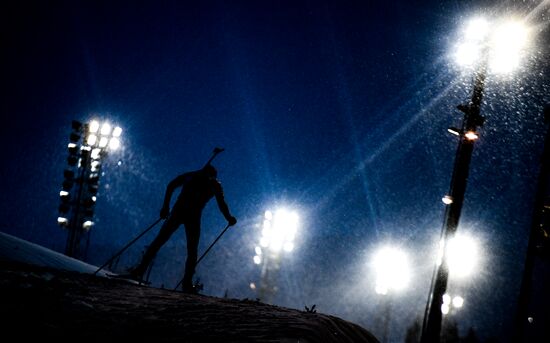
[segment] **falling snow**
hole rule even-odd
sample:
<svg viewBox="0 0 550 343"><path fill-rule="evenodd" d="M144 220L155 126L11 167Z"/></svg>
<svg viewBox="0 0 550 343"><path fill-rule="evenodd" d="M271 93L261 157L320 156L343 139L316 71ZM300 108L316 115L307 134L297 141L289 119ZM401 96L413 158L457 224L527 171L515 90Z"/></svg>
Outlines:
<svg viewBox="0 0 550 343"><path fill-rule="evenodd" d="M106 119L123 127L120 149L105 159L86 261L99 266L157 219L167 183L178 174L202 167L215 145L227 149L215 161L229 207L238 220L200 264L196 273L207 296L257 299L263 267L253 261L261 235L265 212L287 207L300 216L292 251L278 256L279 267L272 281L277 288L270 303L300 309L315 303L317 309L361 325L379 337L385 336L380 313L388 310L389 341L403 341L407 328L423 317L437 255L445 208L441 199L448 192L458 138L447 131L448 126L460 127L463 114L456 107L469 101L473 86L473 72L462 70L453 61L451 52L466 17L480 13L492 18L515 13L532 27L528 56L514 75L487 75L481 113L486 119L476 142L458 231L474 239L479 253L476 271L466 278L450 277L447 323L457 322L462 335L473 327L480 338L505 341L512 331L546 132L542 109L550 100L549 45L549 1L488 1L426 2L420 5L403 0L384 4L321 2L209 2L201 3L176 2L170 3L37 2L25 7L14 5L0 14L4 46L2 114L6 121L0 138L4 150L1 185L3 192L1 230L63 253L68 233L55 224L72 120ZM380 246L398 246L407 254L411 268L407 286L387 298L377 293L372 257ZM180 229L157 255L149 278L153 286L171 288L181 279L186 251L184 231ZM204 251L227 224L213 202L204 210L199 252ZM121 255L109 268L120 273L136 262L155 235L154 229Z"/></svg>

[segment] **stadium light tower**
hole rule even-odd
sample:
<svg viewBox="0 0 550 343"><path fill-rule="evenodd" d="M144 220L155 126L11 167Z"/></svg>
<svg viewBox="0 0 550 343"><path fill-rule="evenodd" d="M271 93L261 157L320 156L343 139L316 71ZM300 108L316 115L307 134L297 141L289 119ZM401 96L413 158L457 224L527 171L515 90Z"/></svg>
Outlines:
<svg viewBox="0 0 550 343"><path fill-rule="evenodd" d="M72 131L69 137L68 149L69 153L67 160L68 164L64 172L64 179L60 193L59 215L57 221L60 226L68 230L65 254L72 257L85 259L89 242L89 233L94 224L93 217L98 192L102 166L102 162L109 152L117 150L120 146L120 138L122 130L119 126L113 128L108 122L100 123L97 119L85 124L75 120L72 123ZM87 233L86 246L82 248L82 238Z"/></svg>
<svg viewBox="0 0 550 343"><path fill-rule="evenodd" d="M271 302L277 291L277 275L280 268L281 253L291 253L294 249L294 241L297 233L299 220L297 213L284 209L280 209L275 212L267 211L265 212L259 244L255 248L254 264L261 265L261 279L259 287L259 298L266 302ZM251 284L252 289L257 286Z"/></svg>
<svg viewBox="0 0 550 343"><path fill-rule="evenodd" d="M376 293L382 296L385 304L383 331L381 342L386 343L388 339L391 315L391 311L392 295L405 289L409 283L410 277L410 272L409 259L403 250L395 247L385 246L378 250L373 256L372 263L375 273L375 289Z"/></svg>
<svg viewBox="0 0 550 343"><path fill-rule="evenodd" d="M443 197L442 201L446 206L445 217L442 232L443 254L441 264L436 266L435 278L431 287L423 325L421 343L435 343L440 341L440 337L442 322L442 307L444 303L443 297L446 293L449 274L449 268L445 246L453 237L457 229L464 199L474 143L480 136L476 129L484 124L484 119L480 114L486 76L488 72L500 74L509 74L518 68L526 51L528 39L528 30L520 21L510 20L491 23L482 18L475 18L465 27L464 34L455 52L456 61L461 66L472 69L475 73L473 93L470 102L456 107L465 114L460 128L448 128L449 132L457 136L459 140L455 158L454 166L449 193Z"/></svg>

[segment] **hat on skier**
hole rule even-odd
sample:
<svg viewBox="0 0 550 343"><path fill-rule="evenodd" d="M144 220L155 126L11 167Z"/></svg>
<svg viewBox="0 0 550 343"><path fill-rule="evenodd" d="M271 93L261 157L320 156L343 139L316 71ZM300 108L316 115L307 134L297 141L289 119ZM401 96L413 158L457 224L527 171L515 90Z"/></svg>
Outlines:
<svg viewBox="0 0 550 343"><path fill-rule="evenodd" d="M207 176L215 178L217 177L217 171L215 167L210 164L208 164L204 166L202 170Z"/></svg>

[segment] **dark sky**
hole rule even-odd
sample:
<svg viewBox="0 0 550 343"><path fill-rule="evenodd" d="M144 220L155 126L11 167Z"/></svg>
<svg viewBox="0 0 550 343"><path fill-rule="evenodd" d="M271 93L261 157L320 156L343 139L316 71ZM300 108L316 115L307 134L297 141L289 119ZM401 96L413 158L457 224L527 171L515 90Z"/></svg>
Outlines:
<svg viewBox="0 0 550 343"><path fill-rule="evenodd" d="M406 328L423 315L445 208L440 199L448 191L457 141L445 128L459 125L462 116L455 106L469 101L473 74L460 72L449 56L462 22L473 14L483 13L494 16L517 14L534 26L530 57L521 71L507 78L488 75L482 113L487 119L475 148L459 231L471 234L481 244L480 270L467 281L450 282L450 290L464 295L465 307L446 318L465 330L474 326L481 338L497 337L504 342L512 325L530 225L545 130L541 107L550 101L548 75L548 2L464 1L139 1L25 1L1 6L1 111L2 115L1 230L63 253L67 233L55 224L72 120L104 119L123 127L123 149L110 155L103 170L87 261L100 265L158 218L166 184L180 173L202 167L215 145L227 149L215 161L230 209L240 222L222 238L197 271L208 295L256 298L249 282L259 282L260 268L252 263L264 211L282 206L295 209L301 217L295 251L281 259L277 304L302 309L315 303L318 310L355 321L376 333L383 300L376 294L368 260L378 245L397 244L407 250L413 268L410 286L393 298L391 340L402 341ZM180 229L159 253L151 277L156 286L174 287L181 276L185 254L185 237ZM204 212L200 251L204 250L226 224L212 201ZM121 257L119 272L134 263L153 236L149 234Z"/></svg>

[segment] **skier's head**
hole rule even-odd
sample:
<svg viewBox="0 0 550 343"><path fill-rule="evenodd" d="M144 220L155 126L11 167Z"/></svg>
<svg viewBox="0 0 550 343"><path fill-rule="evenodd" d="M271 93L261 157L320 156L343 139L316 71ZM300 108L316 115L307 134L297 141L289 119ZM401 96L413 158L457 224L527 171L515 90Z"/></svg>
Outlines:
<svg viewBox="0 0 550 343"><path fill-rule="evenodd" d="M216 168L209 164L205 165L202 170L208 178L210 178L215 179L217 176L217 172Z"/></svg>

